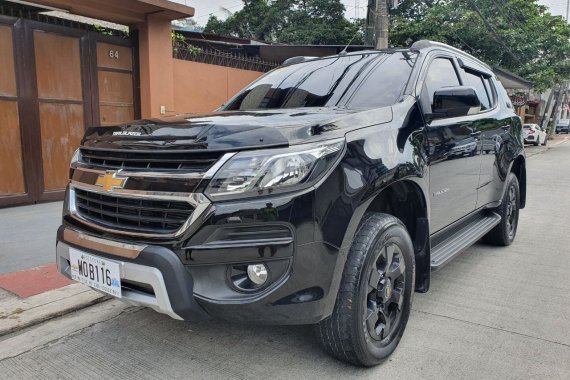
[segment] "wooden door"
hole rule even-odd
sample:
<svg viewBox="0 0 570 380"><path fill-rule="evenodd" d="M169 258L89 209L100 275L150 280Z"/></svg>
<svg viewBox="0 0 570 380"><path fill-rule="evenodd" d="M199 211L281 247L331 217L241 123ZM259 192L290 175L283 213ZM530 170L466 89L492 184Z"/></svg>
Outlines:
<svg viewBox="0 0 570 380"><path fill-rule="evenodd" d="M115 125L135 119L133 75L133 49L130 47L98 41L96 44L96 71L98 91L98 103L94 106L98 108L99 120L94 120L94 124L105 126Z"/></svg>
<svg viewBox="0 0 570 380"><path fill-rule="evenodd" d="M43 193L64 190L68 182L69 163L75 150L79 145L84 132L85 120L81 59L80 38L37 30L34 30L33 35L39 116L39 125L41 140L41 157L43 173Z"/></svg>
<svg viewBox="0 0 570 380"><path fill-rule="evenodd" d="M125 122L136 118L140 113L138 108L137 75L134 44L128 39L34 21L0 16L0 208L18 204L62 199L68 182L69 164L74 152L79 146L86 128L93 126L107 126Z"/></svg>
<svg viewBox="0 0 570 380"><path fill-rule="evenodd" d="M18 105L18 93L15 68L13 38L13 30L11 25L0 25L0 197L23 195L26 191L23 167L22 150L22 143L19 118Z"/></svg>

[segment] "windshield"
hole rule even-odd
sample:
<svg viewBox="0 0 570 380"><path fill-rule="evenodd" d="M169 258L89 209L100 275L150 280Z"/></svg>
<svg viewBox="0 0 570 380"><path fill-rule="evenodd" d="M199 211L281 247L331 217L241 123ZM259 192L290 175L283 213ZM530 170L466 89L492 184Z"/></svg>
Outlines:
<svg viewBox="0 0 570 380"><path fill-rule="evenodd" d="M337 106L341 102L350 108L375 108L394 104L402 93L410 75L416 57L416 53L408 52L380 53L373 52L358 55L336 56L278 68L266 74L236 95L223 109L228 110L245 110Z"/></svg>

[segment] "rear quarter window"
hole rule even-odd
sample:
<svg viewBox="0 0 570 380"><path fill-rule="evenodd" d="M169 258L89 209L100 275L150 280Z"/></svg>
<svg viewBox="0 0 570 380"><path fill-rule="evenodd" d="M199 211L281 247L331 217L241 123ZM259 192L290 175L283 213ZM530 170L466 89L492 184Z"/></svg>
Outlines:
<svg viewBox="0 0 570 380"><path fill-rule="evenodd" d="M509 96L504 88L500 82L496 79L496 86L500 95L502 98L502 100L507 108L514 110L514 107ZM493 83L491 80L488 82Z"/></svg>

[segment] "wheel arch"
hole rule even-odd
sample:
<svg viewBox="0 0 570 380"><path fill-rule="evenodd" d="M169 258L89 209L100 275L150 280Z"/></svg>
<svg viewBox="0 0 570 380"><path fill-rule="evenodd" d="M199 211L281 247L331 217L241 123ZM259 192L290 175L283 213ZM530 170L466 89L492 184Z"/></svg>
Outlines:
<svg viewBox="0 0 570 380"><path fill-rule="evenodd" d="M524 155L519 155L514 161L512 165L510 170L517 178L519 183L520 195L520 208L523 209L526 204L526 195L527 191L526 180L526 161Z"/></svg>
<svg viewBox="0 0 570 380"><path fill-rule="evenodd" d="M392 183L384 188L376 195L372 199L365 212L377 212L391 215L401 220L410 235L414 248L414 252L416 264L416 291L425 292L429 289L430 275L431 270L430 261L429 226L427 198L423 190L417 183L410 179L403 179Z"/></svg>

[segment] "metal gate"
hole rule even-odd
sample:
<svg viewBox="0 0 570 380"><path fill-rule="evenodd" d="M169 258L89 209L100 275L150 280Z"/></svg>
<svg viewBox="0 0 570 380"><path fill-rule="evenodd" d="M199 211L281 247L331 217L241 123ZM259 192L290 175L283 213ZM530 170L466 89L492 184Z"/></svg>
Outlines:
<svg viewBox="0 0 570 380"><path fill-rule="evenodd" d="M69 162L87 127L112 125L134 119L139 116L137 89L136 52L132 40L103 35L95 32L53 25L30 20L0 16L0 207L18 204L62 199L68 176Z"/></svg>

